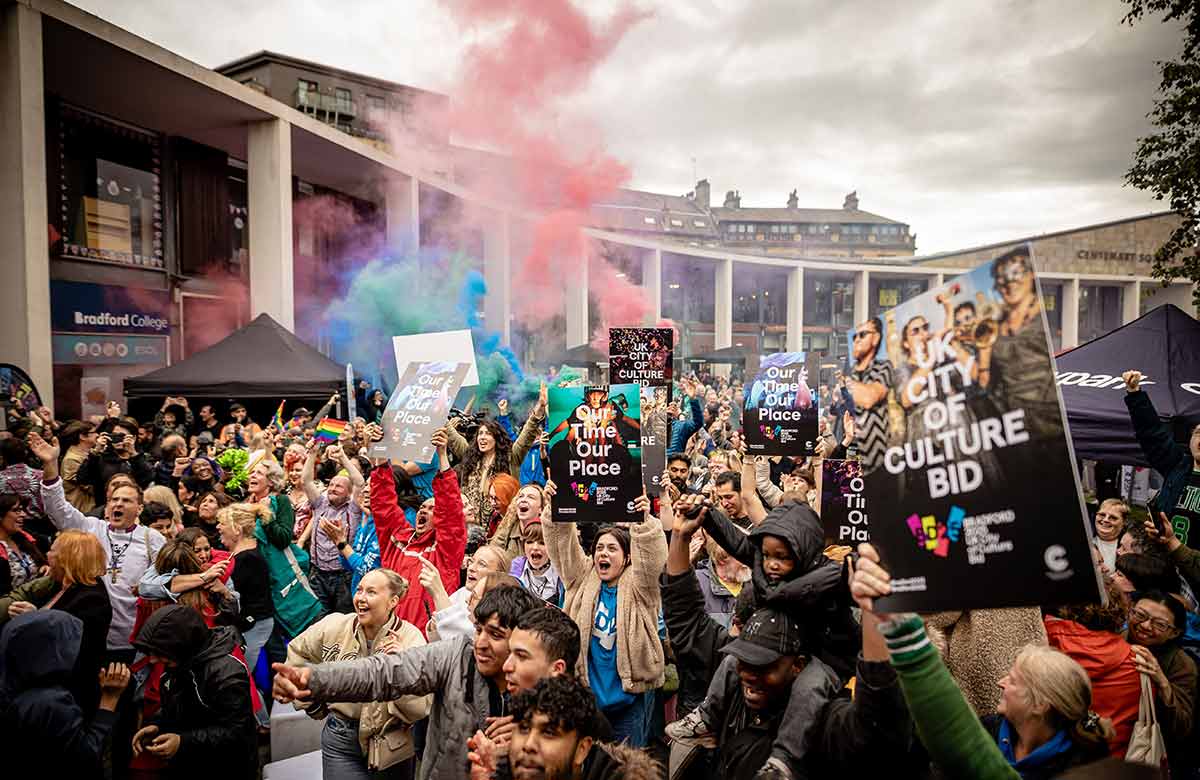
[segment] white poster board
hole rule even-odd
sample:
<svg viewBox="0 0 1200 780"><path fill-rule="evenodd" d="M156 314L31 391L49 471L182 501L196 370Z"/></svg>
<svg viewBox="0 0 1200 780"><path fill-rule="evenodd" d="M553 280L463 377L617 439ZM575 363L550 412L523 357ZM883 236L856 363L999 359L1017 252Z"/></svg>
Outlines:
<svg viewBox="0 0 1200 780"><path fill-rule="evenodd" d="M397 376L403 376L408 364L412 362L420 363L433 362L468 363L469 367L463 383L464 387L478 386L479 382L472 336L469 329L399 336L392 337L397 367Z"/></svg>

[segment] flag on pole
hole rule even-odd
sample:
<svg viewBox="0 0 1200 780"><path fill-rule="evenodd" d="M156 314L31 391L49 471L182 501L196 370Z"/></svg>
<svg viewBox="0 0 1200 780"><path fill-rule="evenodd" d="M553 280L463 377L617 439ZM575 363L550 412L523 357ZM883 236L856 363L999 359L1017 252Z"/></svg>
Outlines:
<svg viewBox="0 0 1200 780"><path fill-rule="evenodd" d="M323 418L315 430L315 438L319 441L332 442L336 442L349 423L331 418Z"/></svg>
<svg viewBox="0 0 1200 780"><path fill-rule="evenodd" d="M282 399L278 407L272 422L272 425L276 427L281 431L285 430L283 420L283 412L286 399Z"/></svg>

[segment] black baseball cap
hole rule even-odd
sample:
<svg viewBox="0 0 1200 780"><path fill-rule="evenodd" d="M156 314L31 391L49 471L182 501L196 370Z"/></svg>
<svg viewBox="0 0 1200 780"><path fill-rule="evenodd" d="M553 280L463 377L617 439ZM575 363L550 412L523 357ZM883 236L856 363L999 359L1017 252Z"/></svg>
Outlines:
<svg viewBox="0 0 1200 780"><path fill-rule="evenodd" d="M720 650L752 666L765 666L773 663L781 657L802 655L804 646L803 632L798 622L785 613L774 609L764 608L756 611L743 627L738 637Z"/></svg>
<svg viewBox="0 0 1200 780"><path fill-rule="evenodd" d="M230 412L243 411L247 409L240 403L236 402L230 405Z"/></svg>
<svg viewBox="0 0 1200 780"><path fill-rule="evenodd" d="M292 420L300 417L312 417L312 412L304 407L300 407L293 411Z"/></svg>

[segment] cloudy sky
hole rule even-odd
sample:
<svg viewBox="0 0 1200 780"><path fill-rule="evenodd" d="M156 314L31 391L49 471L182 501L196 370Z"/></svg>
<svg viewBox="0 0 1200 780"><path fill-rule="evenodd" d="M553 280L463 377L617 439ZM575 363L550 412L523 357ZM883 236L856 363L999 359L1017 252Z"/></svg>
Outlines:
<svg viewBox="0 0 1200 780"><path fill-rule="evenodd" d="M1160 210L1153 198L1123 186L1122 180L1158 85L1155 60L1176 56L1181 39L1179 31L1150 18L1133 28L1120 24L1124 5L1118 0L884 0L639 0L654 13L628 34L571 105L599 123L610 151L632 167L632 187L681 195L694 185L693 172L710 180L717 206L727 189L740 189L743 205L782 206L794 187L804 207L839 207L846 192L857 189L862 208L912 224L922 255ZM213 67L254 51L268 49L442 92L453 89L463 49L476 32L460 30L434 0L207 0L201 17L195 3L182 0L74 0L76 5L205 66ZM609 4L587 1L590 14Z"/></svg>

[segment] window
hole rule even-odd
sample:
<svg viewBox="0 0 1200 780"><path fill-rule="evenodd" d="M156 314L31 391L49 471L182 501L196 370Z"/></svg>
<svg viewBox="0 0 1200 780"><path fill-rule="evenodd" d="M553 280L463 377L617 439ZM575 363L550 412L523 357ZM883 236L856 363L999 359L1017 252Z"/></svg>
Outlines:
<svg viewBox="0 0 1200 780"><path fill-rule="evenodd" d="M817 234L819 229L817 225L811 223L808 227L808 234Z"/></svg>
<svg viewBox="0 0 1200 780"><path fill-rule="evenodd" d="M158 136L131 126L107 121L95 115L62 105L59 120L59 223L63 255L119 264L164 269L162 205L160 191L160 146Z"/></svg>
<svg viewBox="0 0 1200 780"><path fill-rule="evenodd" d="M336 111L339 113L349 114L353 113L352 93L349 89L341 88L335 88Z"/></svg>
<svg viewBox="0 0 1200 780"><path fill-rule="evenodd" d="M746 225L740 223L736 225L738 234L739 233L745 233L746 231Z"/></svg>
<svg viewBox="0 0 1200 780"><path fill-rule="evenodd" d="M297 91L301 93L316 93L318 90L318 86L317 82L307 80L303 79L299 79L297 83Z"/></svg>
<svg viewBox="0 0 1200 780"><path fill-rule="evenodd" d="M647 216L643 218L644 223L650 225L657 225L656 218Z"/></svg>
<svg viewBox="0 0 1200 780"><path fill-rule="evenodd" d="M684 224L682 219L671 218L670 221L671 226L676 227L683 228Z"/></svg>
<svg viewBox="0 0 1200 780"><path fill-rule="evenodd" d="M1081 344L1094 339L1120 326L1123 312L1123 291L1121 287L1104 285L1081 285L1079 289L1078 311L1079 315L1078 340Z"/></svg>
<svg viewBox="0 0 1200 780"><path fill-rule="evenodd" d="M779 232L779 228L780 226L776 224L772 224L770 227L770 232L774 234L778 234Z"/></svg>
<svg viewBox="0 0 1200 780"><path fill-rule="evenodd" d="M367 106L370 111L380 114L386 113L386 101L385 97L369 95L366 96Z"/></svg>
<svg viewBox="0 0 1200 780"><path fill-rule="evenodd" d="M706 227L706 222L701 219L693 219L693 226L700 228Z"/></svg>

